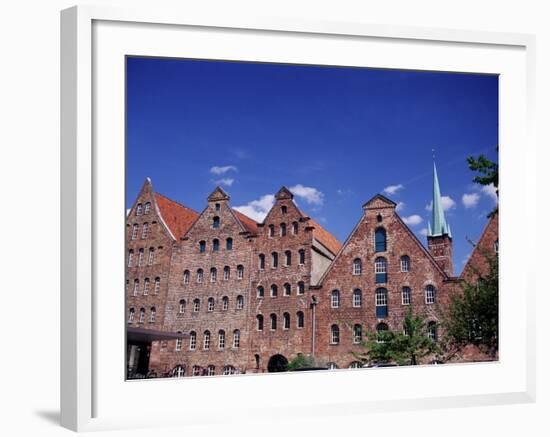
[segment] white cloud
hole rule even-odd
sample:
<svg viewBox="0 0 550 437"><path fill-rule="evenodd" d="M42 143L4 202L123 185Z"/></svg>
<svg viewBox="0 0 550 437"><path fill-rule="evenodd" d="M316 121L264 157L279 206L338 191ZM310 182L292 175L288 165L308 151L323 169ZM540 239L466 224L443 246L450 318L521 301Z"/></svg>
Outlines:
<svg viewBox="0 0 550 437"><path fill-rule="evenodd" d="M234 171L236 172L238 171L237 167L232 165L227 165L229 166L214 166L210 168L209 172L216 175L221 175L226 173L230 171Z"/></svg>
<svg viewBox="0 0 550 437"><path fill-rule="evenodd" d="M492 184L490 185L486 185L481 188L482 193L491 198L495 204L495 206L498 202L497 191L496 187Z"/></svg>
<svg viewBox="0 0 550 437"><path fill-rule="evenodd" d="M462 202L465 208L475 208L479 202L480 196L478 193L464 193L462 197Z"/></svg>
<svg viewBox="0 0 550 437"><path fill-rule="evenodd" d="M420 224L423 220L421 216L416 214L406 217L403 217L402 219L405 224L414 226Z"/></svg>
<svg viewBox="0 0 550 437"><path fill-rule="evenodd" d="M385 194L392 195L396 194L399 190L403 189L405 187L401 184L396 184L398 185L391 185L384 188L383 191Z"/></svg>
<svg viewBox="0 0 550 437"><path fill-rule="evenodd" d="M245 205L235 207L235 209L242 213L259 222L263 222L264 218L275 203L275 198L273 194L265 194L260 199L252 201Z"/></svg>
<svg viewBox="0 0 550 437"><path fill-rule="evenodd" d="M456 202L449 196L442 196L441 199L442 206L444 211L447 211L454 208L456 206ZM429 211L432 211L433 207L433 201L431 201L430 204L426 205L425 209Z"/></svg>
<svg viewBox="0 0 550 437"><path fill-rule="evenodd" d="M294 195L306 201L306 203L321 206L324 201L324 194L320 191L315 188L311 187L307 187L299 184L289 188L289 189Z"/></svg>
<svg viewBox="0 0 550 437"><path fill-rule="evenodd" d="M423 236L427 236L428 234L428 229L426 228L424 228L420 230L419 233L419 234Z"/></svg>
<svg viewBox="0 0 550 437"><path fill-rule="evenodd" d="M405 203L400 201L401 202L397 202L396 209L397 212L402 211L405 207Z"/></svg>
<svg viewBox="0 0 550 437"><path fill-rule="evenodd" d="M214 181L215 184L218 185L232 186L234 182L234 179L232 178L223 178Z"/></svg>

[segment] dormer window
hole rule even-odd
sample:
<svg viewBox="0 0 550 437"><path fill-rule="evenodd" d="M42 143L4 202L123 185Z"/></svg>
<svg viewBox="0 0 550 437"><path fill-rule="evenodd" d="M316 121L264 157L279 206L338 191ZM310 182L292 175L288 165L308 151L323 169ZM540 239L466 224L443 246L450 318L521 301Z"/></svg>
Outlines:
<svg viewBox="0 0 550 437"><path fill-rule="evenodd" d="M216 215L213 219L213 223L212 227L215 229L218 229L220 226L220 218L217 216Z"/></svg>

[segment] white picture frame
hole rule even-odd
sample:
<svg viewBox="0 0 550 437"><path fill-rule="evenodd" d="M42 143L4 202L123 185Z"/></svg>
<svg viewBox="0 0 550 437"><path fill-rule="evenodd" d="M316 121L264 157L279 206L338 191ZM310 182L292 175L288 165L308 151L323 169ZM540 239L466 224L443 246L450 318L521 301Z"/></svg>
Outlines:
<svg viewBox="0 0 550 437"><path fill-rule="evenodd" d="M177 47L162 43L163 38L196 38L185 56L239 59L240 44L250 50L247 60L273 61L286 42L330 41L323 56L337 55L335 46L371 44L377 59L371 66L394 68L434 68L421 60L406 57L405 45L439 53L441 70L490 72L503 75L501 103L504 107L501 122L501 228L502 266L512 266L522 253L515 250L522 241L512 233L525 219L535 222L535 209L510 208L516 200L535 204L535 176L534 172L535 148L533 137L534 65L535 39L530 35L349 23L284 20L280 18L201 16L188 11L130 10L105 7L77 6L61 12L61 172L61 231L62 237L61 284L61 425L76 431L132 427L200 424L213 418L199 409L207 403L217 409L217 402L241 396L239 407L254 410L255 420L266 420L276 414L298 415L363 414L370 412L528 402L535 400L535 381L534 298L536 283L534 267L526 266L529 280L521 281L511 273L503 286L501 362L411 369L378 369L375 380L366 373L349 372L259 376L245 375L232 378L185 381L187 392L193 394L194 407L183 400L171 410L163 403L146 414L115 408L135 396L138 387L143 395L170 401L178 397L182 381L124 382L122 360L118 370L116 352L124 340L123 316L118 321L116 307L124 297L122 291L107 308L103 291L123 273L122 253L110 247L109 252L120 255L120 267L113 267L104 243L112 242L119 249L124 220L108 214L122 207L124 143L120 123L124 116L120 103L107 105L112 115L102 111L106 104L98 89L111 90L120 98L122 71L102 83L112 67L124 66L121 54L169 56L182 56ZM359 387L363 384L374 394L390 378L402 387L384 396L355 391L346 399L340 388L352 381ZM284 389L300 387L313 393L311 399L285 405ZM442 381L451 376L461 378L463 387L445 390L426 378ZM210 45L207 40L219 31L236 43L228 48ZM273 398L259 403L248 395L256 390L273 390ZM294 53L285 45L286 61L310 63L298 51ZM230 406L215 416L216 423L231 422L234 411ZM384 43L384 52L401 51L400 65L393 64L390 53L382 53L375 45ZM517 302L507 301L507 288L520 290ZM269 51L259 49L249 36L269 43ZM509 162L516 162L514 187L506 182L512 173ZM425 378L425 390L406 383ZM452 59L444 59L450 47L461 52ZM510 325L512 309L516 310L515 327ZM138 36L146 31L148 44ZM325 387L319 394L314 390L322 383ZM335 65L349 65L341 58ZM114 156L104 153L110 145ZM312 57L318 54L312 44ZM534 241L523 242L533 248Z"/></svg>

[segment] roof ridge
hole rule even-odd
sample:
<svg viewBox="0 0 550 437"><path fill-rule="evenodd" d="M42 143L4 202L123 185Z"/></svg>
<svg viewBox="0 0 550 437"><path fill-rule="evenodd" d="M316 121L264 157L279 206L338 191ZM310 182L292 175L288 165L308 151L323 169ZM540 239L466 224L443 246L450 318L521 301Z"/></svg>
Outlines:
<svg viewBox="0 0 550 437"><path fill-rule="evenodd" d="M172 202L178 205L179 206L189 210L198 214L199 214L197 211L185 205L180 202L168 197L167 196L155 191L155 194L160 196L167 200Z"/></svg>

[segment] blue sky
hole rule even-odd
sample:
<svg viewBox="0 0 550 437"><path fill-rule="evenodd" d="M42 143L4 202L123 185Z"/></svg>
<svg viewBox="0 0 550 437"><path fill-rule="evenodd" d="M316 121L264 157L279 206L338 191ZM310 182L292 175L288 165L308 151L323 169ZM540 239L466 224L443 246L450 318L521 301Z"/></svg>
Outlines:
<svg viewBox="0 0 550 437"><path fill-rule="evenodd" d="M362 214L361 204L380 192L399 204L399 213L424 244L432 190L432 153L434 149L447 220L452 226L455 273L459 273L471 248L466 239L478 239L496 200L494 191L472 184L473 173L467 167L466 156L483 154L497 161L498 127L498 77L490 75L442 73L376 69L143 58L127 58L127 207L131 206L145 178L150 176L157 191L198 211L203 210L208 195L218 183L231 195L231 204L259 221L272 203L272 195L284 184L292 190L299 206L343 242Z"/></svg>

